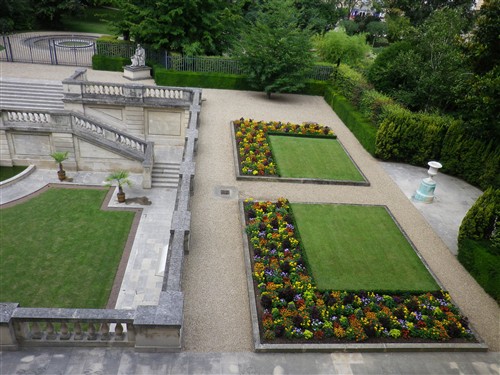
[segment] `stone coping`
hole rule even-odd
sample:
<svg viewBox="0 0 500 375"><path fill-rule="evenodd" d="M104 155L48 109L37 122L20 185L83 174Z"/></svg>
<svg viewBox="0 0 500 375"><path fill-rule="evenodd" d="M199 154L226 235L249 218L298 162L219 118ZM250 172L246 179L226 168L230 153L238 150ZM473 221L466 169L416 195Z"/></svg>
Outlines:
<svg viewBox="0 0 500 375"><path fill-rule="evenodd" d="M8 186L18 182L23 179L25 178L35 171L36 167L35 165L29 165L26 169L14 176L6 180L0 182L0 188Z"/></svg>
<svg viewBox="0 0 500 375"><path fill-rule="evenodd" d="M231 122L231 133L233 149L233 156L235 168L235 172L236 180L249 181L281 182L290 183L312 184L331 185L367 186L370 186L370 183L366 176L362 171L339 139L335 138L365 181L337 180L314 178L298 178L274 176L253 176L241 174L240 167L237 142L235 136L235 127L233 122Z"/></svg>
<svg viewBox="0 0 500 375"><path fill-rule="evenodd" d="M478 341L474 343L368 343L328 343L322 344L316 343L306 344L302 343L278 344L274 344L262 343L260 334L259 321L254 283L252 275L252 268L250 256L250 250L247 235L244 229L242 230L243 242L244 260L245 264L251 316L252 330L252 334L255 352L366 352L428 352L451 351L473 351L484 352L488 351L488 347L473 328L469 327ZM243 228L245 224L244 199L239 199L240 217ZM424 264L434 278L435 276L424 261ZM391 213L391 216L400 229L402 229ZM402 232L407 240L409 240L403 230ZM412 242L410 241L411 246L416 250ZM422 257L417 253L423 263ZM310 204L322 204L315 202ZM389 213L391 212L386 208Z"/></svg>

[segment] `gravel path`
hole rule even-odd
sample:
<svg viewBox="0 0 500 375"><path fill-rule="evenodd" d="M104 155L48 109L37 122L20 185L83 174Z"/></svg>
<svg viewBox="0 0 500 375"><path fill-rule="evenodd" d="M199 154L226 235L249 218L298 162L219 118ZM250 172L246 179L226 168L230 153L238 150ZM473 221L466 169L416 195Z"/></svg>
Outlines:
<svg viewBox="0 0 500 375"><path fill-rule="evenodd" d="M222 186L238 188L239 198L276 199L281 196L296 202L358 203L387 205L396 219L413 242L436 276L447 290L492 350L499 351L499 336L498 332L499 306L486 294L463 268L422 216L374 158L369 155L321 97L292 95L276 95L269 101L262 93L205 89L203 93L204 102L202 107L195 181L195 192L192 203L192 232L190 252L186 259L183 286L185 293L185 349L189 351L232 352L252 350L251 326L243 257L242 230L237 199L220 198L215 192ZM370 187L276 183L244 182L235 180L230 121L242 117L263 120L277 120L295 122L313 121L332 127L345 147L371 183Z"/></svg>

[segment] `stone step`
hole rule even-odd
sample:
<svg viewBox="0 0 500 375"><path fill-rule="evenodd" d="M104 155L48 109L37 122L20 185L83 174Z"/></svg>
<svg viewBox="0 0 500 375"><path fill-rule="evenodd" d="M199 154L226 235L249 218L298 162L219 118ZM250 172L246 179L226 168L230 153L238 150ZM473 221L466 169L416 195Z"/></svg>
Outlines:
<svg viewBox="0 0 500 375"><path fill-rule="evenodd" d="M176 163L154 163L152 170L152 187L178 188L179 178L180 164Z"/></svg>
<svg viewBox="0 0 500 375"><path fill-rule="evenodd" d="M63 85L55 81L46 81L10 80L0 79L0 108L27 110L33 109L38 110L59 110L64 109L63 96Z"/></svg>

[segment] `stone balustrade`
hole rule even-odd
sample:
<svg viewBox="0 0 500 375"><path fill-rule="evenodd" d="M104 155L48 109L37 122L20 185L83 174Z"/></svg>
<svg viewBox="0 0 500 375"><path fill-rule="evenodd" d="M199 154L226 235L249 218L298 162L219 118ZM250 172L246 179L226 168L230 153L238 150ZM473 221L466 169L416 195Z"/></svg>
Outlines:
<svg viewBox="0 0 500 375"><path fill-rule="evenodd" d="M7 117L7 121L14 122L21 122L42 123L48 123L51 121L51 117L49 113L39 112L26 111L22 111L16 110L18 111L6 111Z"/></svg>
<svg viewBox="0 0 500 375"><path fill-rule="evenodd" d="M63 346L67 347L126 346L134 347L135 351L179 351L182 347L182 333L184 297L181 284L184 257L189 249L190 227L190 201L193 190L196 144L198 136L199 117L201 101L201 90L193 89L190 93L190 102L191 115L185 138L185 148L180 173L180 180L172 222L169 250L170 254L166 261L163 283L158 305L152 306L139 306L134 310L88 309L34 308L19 307L18 303L0 303L0 350L16 350L25 346ZM52 126L64 126L66 130L71 129L75 132L89 134L108 143L117 142L125 147L137 147L134 142L143 145L133 152L142 152L144 169L151 169L153 162L153 145L87 118L77 113L65 111L57 114L55 122ZM0 126L15 126L17 120L10 120L3 110ZM23 122L35 122L28 116L22 115ZM119 133L123 138L117 137Z"/></svg>
<svg viewBox="0 0 500 375"><path fill-rule="evenodd" d="M82 90L83 94L101 95L112 96L124 96L124 91L123 86L114 84L96 83L82 83Z"/></svg>

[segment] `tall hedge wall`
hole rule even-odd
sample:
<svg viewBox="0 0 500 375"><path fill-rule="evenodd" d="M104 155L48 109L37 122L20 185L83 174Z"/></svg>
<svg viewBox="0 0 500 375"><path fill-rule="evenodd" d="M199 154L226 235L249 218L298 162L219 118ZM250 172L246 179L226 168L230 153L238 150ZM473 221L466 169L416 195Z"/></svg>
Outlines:
<svg viewBox="0 0 500 375"><path fill-rule="evenodd" d="M363 75L346 65L341 64L333 75L332 85L337 93L346 98L354 106L353 111L359 111L378 128L375 144L375 156L385 160L394 160L424 167L429 160L439 160L443 165L443 172L459 177L470 183L483 189L492 186L500 188L500 145L496 144L494 140L485 141L474 139L465 131L464 125L458 120L451 117L437 114L421 113L414 113L395 103L391 98L379 93L371 87Z"/></svg>

